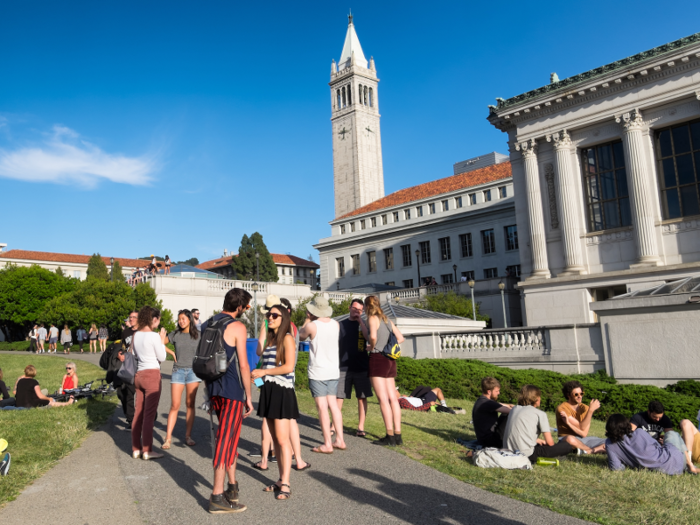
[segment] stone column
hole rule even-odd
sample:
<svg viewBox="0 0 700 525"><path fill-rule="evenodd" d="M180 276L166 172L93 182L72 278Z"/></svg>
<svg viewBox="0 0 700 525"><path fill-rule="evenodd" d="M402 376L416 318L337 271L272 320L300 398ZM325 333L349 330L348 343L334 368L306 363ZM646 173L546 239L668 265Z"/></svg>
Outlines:
<svg viewBox="0 0 700 525"><path fill-rule="evenodd" d="M527 192L528 212L530 235L530 244L532 255L532 272L528 279L539 279L551 277L548 265L542 203L539 176L539 172L536 151L537 145L534 139L520 143L516 143L515 148L522 153Z"/></svg>
<svg viewBox="0 0 700 525"><path fill-rule="evenodd" d="M631 211L634 223L634 233L637 251L637 263L629 267L657 266L661 264L659 258L655 232L653 206L648 182L648 174L646 166L643 131L645 126L641 113L637 108L629 113L616 116L616 122L622 125L623 129L622 141L624 150L628 184L630 191L630 199Z"/></svg>
<svg viewBox="0 0 700 525"><path fill-rule="evenodd" d="M579 240L580 230L577 217L578 208L574 186L578 180L571 165L571 151L573 144L567 131L563 130L554 134L547 136L547 141L553 142L555 153L555 180L557 207L558 207L564 253L565 269L560 275L577 275L585 273Z"/></svg>

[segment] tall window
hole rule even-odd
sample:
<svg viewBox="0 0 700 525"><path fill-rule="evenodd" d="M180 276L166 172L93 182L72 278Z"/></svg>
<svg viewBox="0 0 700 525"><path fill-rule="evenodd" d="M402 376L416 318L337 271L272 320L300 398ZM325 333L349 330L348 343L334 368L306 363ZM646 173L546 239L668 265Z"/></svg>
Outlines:
<svg viewBox="0 0 700 525"><path fill-rule="evenodd" d="M472 280L474 280L474 271L463 271L465 272L461 272L461 276L465 278L467 281Z"/></svg>
<svg viewBox="0 0 700 525"><path fill-rule="evenodd" d="M358 100L359 104L363 104L363 87L360 83L359 87L359 91L358 89L359 96Z"/></svg>
<svg viewBox="0 0 700 525"><path fill-rule="evenodd" d="M381 215L382 223L382 225L386 225L388 222L387 216L388 215L385 214Z"/></svg>
<svg viewBox="0 0 700 525"><path fill-rule="evenodd" d="M346 227L344 224L340 226L340 232L341 234L345 234L346 232Z"/></svg>
<svg viewBox="0 0 700 525"><path fill-rule="evenodd" d="M401 246L402 254L402 259L403 267L408 267L412 266L411 244L407 245L403 245Z"/></svg>
<svg viewBox="0 0 700 525"><path fill-rule="evenodd" d="M423 206L418 206L416 207L417 217L422 217L423 215Z"/></svg>
<svg viewBox="0 0 700 525"><path fill-rule="evenodd" d="M375 251L371 251L367 253L368 259L368 263L369 273L376 273L376 253Z"/></svg>
<svg viewBox="0 0 700 525"><path fill-rule="evenodd" d="M369 88L369 105L370 107L374 107L373 102L374 104L373 97L373 89L371 88Z"/></svg>
<svg viewBox="0 0 700 525"><path fill-rule="evenodd" d="M354 254L356 255L351 255L352 261L352 265L353 275L360 275L360 255L358 254Z"/></svg>
<svg viewBox="0 0 700 525"><path fill-rule="evenodd" d="M406 279L408 280L403 280L403 287L406 288L413 288L413 279Z"/></svg>
<svg viewBox="0 0 700 525"><path fill-rule="evenodd" d="M492 196L490 188L489 190L485 190L483 193L484 198L484 202L488 202L492 200Z"/></svg>
<svg viewBox="0 0 700 525"><path fill-rule="evenodd" d="M367 229L366 228L366 222L363 218L361 221L360 219L360 226L361 230Z"/></svg>
<svg viewBox="0 0 700 525"><path fill-rule="evenodd" d="M462 197L460 196L455 198L455 204L456 208L461 208L463 205Z"/></svg>
<svg viewBox="0 0 700 525"><path fill-rule="evenodd" d="M348 105L350 105L352 104L351 97L351 87L349 84L347 87L347 91Z"/></svg>
<svg viewBox="0 0 700 525"><path fill-rule="evenodd" d="M404 209L404 215L406 220L409 220L411 217L411 211L410 209L406 209L405 211Z"/></svg>
<svg viewBox="0 0 700 525"><path fill-rule="evenodd" d="M470 205L475 205L477 202L475 193L471 193L473 194L469 194L469 199Z"/></svg>
<svg viewBox="0 0 700 525"><path fill-rule="evenodd" d="M452 284L454 283L453 274L449 273L451 274L445 274L441 275L441 284Z"/></svg>
<svg viewBox="0 0 700 525"><path fill-rule="evenodd" d="M372 217L371 220L371 227L373 227L373 228L377 226L377 221L376 217Z"/></svg>
<svg viewBox="0 0 700 525"><path fill-rule="evenodd" d="M421 264L427 264L431 262L430 245L430 241L419 242L421 258Z"/></svg>
<svg viewBox="0 0 700 525"><path fill-rule="evenodd" d="M444 261L451 260L451 253L450 238L448 237L438 239L440 246L441 260Z"/></svg>
<svg viewBox="0 0 700 525"><path fill-rule="evenodd" d="M351 232L355 232L356 231L356 227L355 222L351 222L350 225Z"/></svg>
<svg viewBox="0 0 700 525"><path fill-rule="evenodd" d="M511 266L507 266L506 269L506 276L515 277L520 277L521 275L521 266L519 265L513 265Z"/></svg>
<svg viewBox="0 0 700 525"><path fill-rule="evenodd" d="M519 249L518 242L517 226L513 225L512 226L508 226L504 228L505 237L506 239L506 251L515 250Z"/></svg>
<svg viewBox="0 0 700 525"><path fill-rule="evenodd" d="M497 273L497 268L486 268L488 269L484 269L484 278L486 279L495 278L498 276Z"/></svg>
<svg viewBox="0 0 700 525"><path fill-rule="evenodd" d="M587 196L587 211L590 231L597 231L631 225L631 217L623 149L622 142L615 142L581 150L584 182Z"/></svg>
<svg viewBox="0 0 700 525"><path fill-rule="evenodd" d="M393 222L399 222L399 212L393 212Z"/></svg>
<svg viewBox="0 0 700 525"><path fill-rule="evenodd" d="M384 249L385 265L385 269L388 270L393 270L394 268L393 253L393 248L386 248L388 249Z"/></svg>
<svg viewBox="0 0 700 525"><path fill-rule="evenodd" d="M341 257L336 259L337 274L336 277L341 278L345 276L345 270L344 257Z"/></svg>
<svg viewBox="0 0 700 525"><path fill-rule="evenodd" d="M342 106L345 107L346 107L346 98L345 87L343 87L341 88L342 100Z"/></svg>
<svg viewBox="0 0 700 525"><path fill-rule="evenodd" d="M483 254L488 254L495 253L496 250L495 245L495 240L494 229L487 230L481 231L483 251Z"/></svg>
<svg viewBox="0 0 700 525"><path fill-rule="evenodd" d="M661 189L661 197L664 219L669 219L700 214L699 196L700 184L700 120L661 130L657 134L656 139L657 155L659 167L658 171Z"/></svg>
<svg viewBox="0 0 700 525"><path fill-rule="evenodd" d="M471 233L466 233L459 236L460 239L461 257L472 257L473 255L472 242L472 238Z"/></svg>
<svg viewBox="0 0 700 525"><path fill-rule="evenodd" d="M336 95L337 93L337 108L338 110L341 109L341 94L339 89L338 88Z"/></svg>
<svg viewBox="0 0 700 525"><path fill-rule="evenodd" d="M504 185L503 187L499 187L499 197L502 198L506 198L507 196L507 189Z"/></svg>
<svg viewBox="0 0 700 525"><path fill-rule="evenodd" d="M449 201L447 200L443 200L442 203L442 211L449 211Z"/></svg>
<svg viewBox="0 0 700 525"><path fill-rule="evenodd" d="M429 205L429 210L430 214L435 214L435 205L436 204L432 203L430 204Z"/></svg>
<svg viewBox="0 0 700 525"><path fill-rule="evenodd" d="M366 85L364 88L364 105L367 106L368 104L368 89Z"/></svg>

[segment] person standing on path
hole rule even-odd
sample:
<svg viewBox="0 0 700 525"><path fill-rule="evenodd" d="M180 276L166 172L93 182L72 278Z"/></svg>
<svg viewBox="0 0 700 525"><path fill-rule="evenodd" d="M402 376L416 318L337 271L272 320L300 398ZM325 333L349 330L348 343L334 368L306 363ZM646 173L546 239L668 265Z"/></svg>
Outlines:
<svg viewBox="0 0 700 525"><path fill-rule="evenodd" d="M83 348L84 342L87 338L87 333L84 328L81 326L76 330L76 340L79 345L80 351L82 353L84 353Z"/></svg>
<svg viewBox="0 0 700 525"><path fill-rule="evenodd" d="M65 324L60 336L60 341L63 346L63 353L68 354L72 345L72 335L70 330L67 324Z"/></svg>
<svg viewBox="0 0 700 525"><path fill-rule="evenodd" d="M368 329L362 317L364 305L362 300L355 298L350 305L350 316L339 323L340 378L337 393L337 403L340 410L342 410L344 399L351 399L353 386L357 397L359 421L356 436L365 438L364 426L368 404L366 399L373 396L368 373L369 367L369 355L366 350L366 342L368 335Z"/></svg>
<svg viewBox="0 0 700 525"><path fill-rule="evenodd" d="M56 353L57 346L59 335L59 331L57 327L52 323L49 329L49 352L50 354L52 349L54 354Z"/></svg>
<svg viewBox="0 0 700 525"><path fill-rule="evenodd" d="M47 330L42 323L38 328L37 338L38 348L37 353L45 353L44 345L47 340Z"/></svg>
<svg viewBox="0 0 700 525"><path fill-rule="evenodd" d="M373 443L384 446L392 446L403 445L401 434L401 411L395 384L396 370L396 360L388 358L382 353L393 331L399 345L405 340L399 329L384 315L377 296L368 296L365 300L365 307L368 329L369 375L372 386L378 398L382 415L386 429L386 436Z"/></svg>
<svg viewBox="0 0 700 525"><path fill-rule="evenodd" d="M195 404L198 387L201 381L194 373L192 368L200 337L199 331L195 326L190 310L181 310L178 314L178 329L168 334L165 342L173 344L175 348L174 352L166 347L166 352L172 355L175 362L171 376L171 405L167 425L166 438L161 448L166 450L170 448L173 430L178 417L183 390L186 390L186 424L185 441L188 446L193 446L197 443L192 440L191 435L195 417Z"/></svg>
<svg viewBox="0 0 700 525"><path fill-rule="evenodd" d="M89 343L90 353L96 353L96 347L97 343L98 331L96 324L93 322L89 331Z"/></svg>
<svg viewBox="0 0 700 525"><path fill-rule="evenodd" d="M101 354L102 353L104 353L106 349L106 343L109 335L107 327L105 325L101 325L98 332L98 336L100 347Z"/></svg>
<svg viewBox="0 0 700 525"><path fill-rule="evenodd" d="M38 333L38 329L36 324L34 324L28 335L29 335L30 344L29 351L33 353L40 353L38 349L37 343Z"/></svg>
<svg viewBox="0 0 700 525"><path fill-rule="evenodd" d="M160 369L161 363L166 360L165 344L166 336L165 328L161 328L160 333L155 332L158 328L160 321L160 311L145 305L138 313L138 330L133 337L133 349L137 362L137 369L134 381L136 391L134 420L132 426L132 457L136 459L141 457L146 460L163 458L163 454L152 450L153 440L153 429L162 388Z"/></svg>
<svg viewBox="0 0 700 525"><path fill-rule="evenodd" d="M317 407L324 443L320 446L312 448L312 452L330 454L336 449L344 450L346 446L343 436L342 414L339 409L336 398L339 375L339 350L338 346L339 332L339 323L329 317L332 313L332 308L324 297L316 297L305 306L307 313L305 322L299 333L300 339L310 338L309 362L308 367L309 387ZM330 408L334 424L337 430L335 442L332 442L328 412Z"/></svg>
<svg viewBox="0 0 700 525"><path fill-rule="evenodd" d="M292 447L290 437L290 421L298 419L299 413L294 387L295 376L294 372L296 353L294 339L290 332L291 324L289 313L283 305L275 305L267 313L268 329L265 349L262 356L262 368L251 371L251 379L263 378L257 415L264 418L272 437L280 477L278 481L266 487L264 492L276 492L276 499L285 500L291 498L290 478L292 459Z"/></svg>
<svg viewBox="0 0 700 525"><path fill-rule="evenodd" d="M138 323L138 311L131 311L126 321L126 326L122 332L120 352L113 352L108 376L111 372L113 385L117 391L117 395L121 402L126 421L125 431L131 429L135 411L135 385L121 380L117 375L122 363L125 359L124 355L132 350L133 335L135 334Z"/></svg>
<svg viewBox="0 0 700 525"><path fill-rule="evenodd" d="M239 502L239 488L236 478L237 450L243 419L252 413L253 407L251 398L250 369L247 357L247 332L244 324L236 321L248 309L251 296L248 292L240 288L232 288L225 296L222 312L212 318L217 321L228 316L235 320L226 326L223 335L223 345L226 352L227 362L231 362L235 353L237 357L238 367L232 362L224 375L216 381L205 382L211 405L211 409L215 411L219 422L213 461L214 473L213 489L209 501L209 512L213 514L233 513L245 511L247 507ZM204 322L200 333L204 336L208 322ZM224 481L228 475L228 488L224 492Z"/></svg>

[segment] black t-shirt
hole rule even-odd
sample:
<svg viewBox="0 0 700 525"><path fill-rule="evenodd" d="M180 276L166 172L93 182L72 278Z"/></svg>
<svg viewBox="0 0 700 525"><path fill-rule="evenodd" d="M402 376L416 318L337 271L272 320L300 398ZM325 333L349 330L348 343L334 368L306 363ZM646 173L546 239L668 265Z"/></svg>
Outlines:
<svg viewBox="0 0 700 525"><path fill-rule="evenodd" d="M128 350L131 344L132 339L133 335L136 331L129 327L125 327L122 331L122 336L121 338L123 349Z"/></svg>
<svg viewBox="0 0 700 525"><path fill-rule="evenodd" d="M22 378L17 382L16 397L16 406L19 407L32 408L40 406L44 406L48 404L48 402L38 398L34 388L40 384L34 378Z"/></svg>
<svg viewBox="0 0 700 525"><path fill-rule="evenodd" d="M651 419L647 411L645 411L634 415L630 421L633 424L637 427L643 429L651 435L655 440L659 439L660 435L664 433L664 429L673 428L673 422L664 414L658 422Z"/></svg>
<svg viewBox="0 0 700 525"><path fill-rule="evenodd" d="M480 396L474 404L472 415L474 429L478 441L481 441L494 431L500 414L497 410L502 407L501 403L492 400L484 396Z"/></svg>
<svg viewBox="0 0 700 525"><path fill-rule="evenodd" d="M352 321L348 318L339 323L340 327L339 336L339 345L340 371L363 372L368 371L369 365L369 356L366 350L366 341L363 335L358 321Z"/></svg>
<svg viewBox="0 0 700 525"><path fill-rule="evenodd" d="M0 380L0 395L1 395L3 399L9 399L10 395L4 382Z"/></svg>

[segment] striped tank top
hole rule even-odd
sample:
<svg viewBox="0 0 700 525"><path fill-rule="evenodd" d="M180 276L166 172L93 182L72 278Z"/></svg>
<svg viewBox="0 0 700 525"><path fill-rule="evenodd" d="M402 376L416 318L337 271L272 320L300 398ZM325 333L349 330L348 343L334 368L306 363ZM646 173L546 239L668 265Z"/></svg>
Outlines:
<svg viewBox="0 0 700 525"><path fill-rule="evenodd" d="M294 369L289 374L281 375L267 375L263 377L264 381L269 381L274 382L283 387L294 389L295 377ZM262 356L262 369L269 369L277 367L276 356L277 351L276 346L272 346L265 349Z"/></svg>

